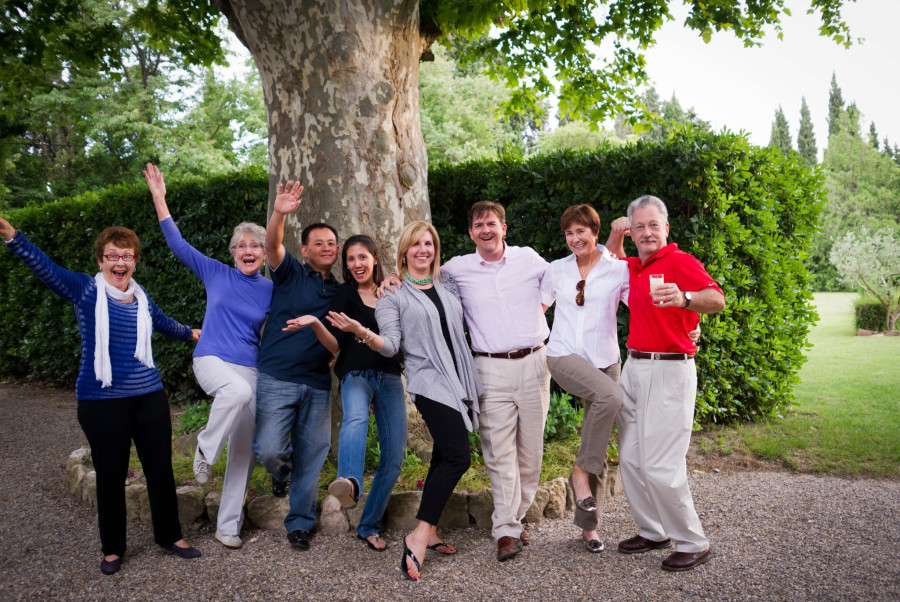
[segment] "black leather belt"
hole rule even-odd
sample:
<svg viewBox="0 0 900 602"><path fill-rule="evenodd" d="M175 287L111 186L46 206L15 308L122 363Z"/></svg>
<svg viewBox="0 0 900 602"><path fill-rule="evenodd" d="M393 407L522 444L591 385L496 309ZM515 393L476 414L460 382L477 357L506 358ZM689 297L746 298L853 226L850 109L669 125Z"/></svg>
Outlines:
<svg viewBox="0 0 900 602"><path fill-rule="evenodd" d="M496 353L474 352L474 356L485 356L493 358L514 359L519 359L527 356L534 352L539 350L544 347L543 343L539 345L531 348L526 348L514 351Z"/></svg>
<svg viewBox="0 0 900 602"><path fill-rule="evenodd" d="M693 359L695 355L684 353L667 353L645 352L629 350L629 356L633 358L640 359L663 360L684 360Z"/></svg>

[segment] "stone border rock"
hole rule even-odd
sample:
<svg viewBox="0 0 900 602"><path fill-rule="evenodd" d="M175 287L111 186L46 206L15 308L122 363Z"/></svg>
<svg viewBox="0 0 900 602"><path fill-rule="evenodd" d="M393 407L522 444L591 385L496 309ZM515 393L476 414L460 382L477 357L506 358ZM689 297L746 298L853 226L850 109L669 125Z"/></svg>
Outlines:
<svg viewBox="0 0 900 602"><path fill-rule="evenodd" d="M470 492L454 491L437 525L444 528L474 528L490 530L493 504L490 488L478 491ZM551 519L564 517L566 512L574 510L574 498L566 479L559 477L540 485L533 504L522 521L531 524L538 524L545 518ZM86 463L90 458L90 448L82 447L72 452L67 462L63 480L66 490L78 502L96 507L96 473ZM221 493L211 491L204 493L205 488L198 486L186 486L176 489L180 520L183 525L193 525L205 518L212 524L216 525ZM337 499L329 494L321 503L317 530L326 534L341 534L357 527L368 495L364 494L355 508L343 510ZM245 505L245 518L256 527L276 531L284 531L283 521L289 509L288 498L277 498L268 494L251 498ZM421 490L392 493L385 516L385 529L408 531L415 527L417 522L415 516L421 500ZM126 507L128 520L138 520L149 523L151 518L146 484L126 485ZM607 496L621 495L623 491L617 468L610 468L606 480Z"/></svg>

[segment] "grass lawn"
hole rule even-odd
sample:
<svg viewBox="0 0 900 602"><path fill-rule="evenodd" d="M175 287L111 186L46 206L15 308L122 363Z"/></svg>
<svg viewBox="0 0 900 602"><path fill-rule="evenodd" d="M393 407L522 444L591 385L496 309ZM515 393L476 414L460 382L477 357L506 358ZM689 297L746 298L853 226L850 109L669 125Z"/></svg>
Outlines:
<svg viewBox="0 0 900 602"><path fill-rule="evenodd" d="M801 381L796 388L796 403L785 412L782 419L737 427L737 435L750 452L763 458L780 461L795 470L843 475L859 475L897 478L900 474L900 337L855 337L852 302L856 295L852 293L819 293L814 296L820 319L810 332L811 348L807 350L807 360L800 372Z"/></svg>

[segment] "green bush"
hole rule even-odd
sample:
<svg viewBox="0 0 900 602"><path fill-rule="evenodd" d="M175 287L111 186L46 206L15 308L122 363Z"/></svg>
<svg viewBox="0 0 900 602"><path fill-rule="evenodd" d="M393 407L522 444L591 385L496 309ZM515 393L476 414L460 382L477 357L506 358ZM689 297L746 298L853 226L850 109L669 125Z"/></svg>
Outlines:
<svg viewBox="0 0 900 602"><path fill-rule="evenodd" d="M576 435L583 421L583 408L574 406L571 396L567 393L553 391L551 395L548 414L545 426L544 435L544 441L562 440Z"/></svg>
<svg viewBox="0 0 900 602"><path fill-rule="evenodd" d="M175 258L166 245L144 180L135 183L39 206L10 211L5 217L60 266L76 272L97 273L97 265L93 255L93 242L99 232L111 225L122 225L135 230L142 242L142 258L133 275L168 316L199 329L205 309L205 294L202 282ZM81 342L72 306L50 292L16 256L5 250L0 255L0 373L8 377L35 379L58 385L73 385L77 374ZM231 264L227 247L234 225L244 220L265 224L269 181L265 172L258 169L202 182L196 180L168 182L167 202L184 237L201 252ZM153 342L154 359L171 400L179 402L205 397L193 378L191 363L192 343L173 341L157 335Z"/></svg>
<svg viewBox="0 0 900 602"><path fill-rule="evenodd" d="M864 295L854 300L854 312L856 329L864 329L879 332L884 331L887 320L885 307L878 299L870 295Z"/></svg>
<svg viewBox="0 0 900 602"><path fill-rule="evenodd" d="M805 265L824 193L820 176L795 157L750 145L744 137L728 133L716 134L686 130L677 133L667 142L604 147L590 152L563 152L518 162L501 160L439 166L428 173L433 219L441 235L443 259L475 249L467 234L467 210L475 200L494 199L506 206L509 244L531 246L549 261L568 255L558 216L571 204L588 203L597 208L603 222L601 241L605 242L609 221L624 214L629 202L644 194L655 194L667 203L671 230L669 240L699 259L724 290L729 307L703 322L703 335L697 355L698 377L697 421L718 422L752 419L776 414L792 400L810 323L816 319ZM627 311L619 311L621 343L627 338ZM634 246L628 241L625 252L635 254Z"/></svg>
<svg viewBox="0 0 900 602"><path fill-rule="evenodd" d="M201 400L200 402L187 404L183 413L179 418L179 422L178 433L183 435L192 433L201 429L205 426L208 420L212 404L206 400Z"/></svg>

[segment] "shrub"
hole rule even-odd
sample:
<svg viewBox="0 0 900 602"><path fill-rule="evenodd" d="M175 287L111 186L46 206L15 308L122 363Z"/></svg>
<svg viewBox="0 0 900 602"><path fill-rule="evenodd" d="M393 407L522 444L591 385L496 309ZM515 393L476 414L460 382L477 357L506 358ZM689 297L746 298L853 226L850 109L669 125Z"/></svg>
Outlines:
<svg viewBox="0 0 900 602"><path fill-rule="evenodd" d="M561 440L576 435L583 421L583 408L574 406L571 396L567 393L553 391L551 395L548 414L544 432L544 441Z"/></svg>
<svg viewBox="0 0 900 602"><path fill-rule="evenodd" d="M854 312L856 329L864 329L879 332L883 331L887 320L886 309L880 300L870 295L865 295L854 300Z"/></svg>
<svg viewBox="0 0 900 602"><path fill-rule="evenodd" d="M166 245L146 185L141 183L117 186L102 192L8 212L9 221L61 266L76 272L96 273L97 267L93 254L93 242L99 232L111 225L123 225L136 231L142 242L142 258L133 275L165 313L191 327L200 327L205 308L205 296L202 282L174 257ZM49 292L15 255L6 251L0 253L0 374L17 378L37 379L58 385L73 385L77 375L80 346L79 332L71 305ZM167 202L184 237L201 252L231 264L227 246L234 226L243 219L265 224L269 181L264 170L253 169L234 175L215 178L208 181L189 180L168 182ZM205 397L193 378L190 358L194 345L155 336L153 346L154 358L170 400L180 402Z"/></svg>
<svg viewBox="0 0 900 602"><path fill-rule="evenodd" d="M179 418L179 426L178 430L179 434L190 434L203 428L206 424L208 420L212 404L206 400L201 400L200 402L187 404L183 413Z"/></svg>
<svg viewBox="0 0 900 602"><path fill-rule="evenodd" d="M824 193L820 176L795 157L751 145L744 137L728 133L716 134L682 130L665 142L603 147L591 152L566 151L523 161L502 160L440 166L428 173L433 219L441 235L443 259L474 250L467 234L467 209L476 200L493 199L506 206L509 244L531 246L549 261L569 254L557 220L565 208L575 203L589 203L597 209L604 223L600 241L605 241L609 221L624 214L629 202L642 194L653 193L667 203L671 232L668 240L699 259L724 290L729 307L703 322L703 337L697 354L698 392L696 416L699 421L724 422L772 416L791 401L810 323L815 319L808 273L803 262L807 259ZM627 312L619 314L621 343L627 338ZM636 253L629 240L626 252Z"/></svg>

